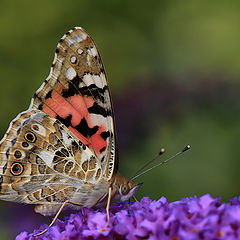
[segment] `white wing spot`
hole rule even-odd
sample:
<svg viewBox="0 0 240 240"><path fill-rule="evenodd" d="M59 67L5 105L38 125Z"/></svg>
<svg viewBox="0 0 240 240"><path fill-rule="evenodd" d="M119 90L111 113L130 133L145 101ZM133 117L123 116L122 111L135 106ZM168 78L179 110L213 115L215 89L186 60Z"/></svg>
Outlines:
<svg viewBox="0 0 240 240"><path fill-rule="evenodd" d="M76 77L77 74L73 67L69 67L66 72L65 75L69 80L71 80L75 77Z"/></svg>
<svg viewBox="0 0 240 240"><path fill-rule="evenodd" d="M103 88L105 83L106 83L106 81L105 74L103 73L101 73L99 77L99 75L94 75L96 76L95 79L96 86L100 88Z"/></svg>
<svg viewBox="0 0 240 240"><path fill-rule="evenodd" d="M102 89L104 87L104 83L106 82L105 76L102 72L100 75L96 75L86 74L83 76L83 80L86 85L86 86L90 86L91 84L95 84L97 87Z"/></svg>
<svg viewBox="0 0 240 240"><path fill-rule="evenodd" d="M90 63L91 57L88 53L87 58L87 63L90 68L91 66L91 61Z"/></svg>
<svg viewBox="0 0 240 240"><path fill-rule="evenodd" d="M52 165L53 160L54 156L55 155L47 151L40 151L38 154L39 157L45 162L47 166L51 167Z"/></svg>
<svg viewBox="0 0 240 240"><path fill-rule="evenodd" d="M77 45L75 44L82 42L82 41L87 39L87 35L85 33L79 32L81 33L77 33L71 36L72 37L66 36L65 36L67 44L69 45L67 46L73 47ZM69 31L69 33L73 32L74 31Z"/></svg>
<svg viewBox="0 0 240 240"><path fill-rule="evenodd" d="M85 33L81 32L80 35L80 37L83 39L81 40L86 40L87 39L87 35Z"/></svg>
<svg viewBox="0 0 240 240"><path fill-rule="evenodd" d="M45 137L46 135L46 129L42 126L39 124L35 123L31 125L31 129L37 133Z"/></svg>
<svg viewBox="0 0 240 240"><path fill-rule="evenodd" d="M76 33L76 34L72 36L72 37L68 39L68 42L72 44L72 46L74 45L75 47L76 43L78 43L82 42L82 41L87 39L87 35L83 33Z"/></svg>
<svg viewBox="0 0 240 240"><path fill-rule="evenodd" d="M78 54L82 54L83 52L84 51L79 48L78 51L77 49Z"/></svg>
<svg viewBox="0 0 240 240"><path fill-rule="evenodd" d="M87 50L88 54L93 57L97 56L97 52L95 48L91 48Z"/></svg>
<svg viewBox="0 0 240 240"><path fill-rule="evenodd" d="M69 147L72 145L72 140L69 136L66 131L63 130L61 131L64 144L68 145L66 146Z"/></svg>
<svg viewBox="0 0 240 240"><path fill-rule="evenodd" d="M66 41L68 45L68 46L73 47L74 47L76 43L75 42L73 39L69 38L67 38Z"/></svg>
<svg viewBox="0 0 240 240"><path fill-rule="evenodd" d="M91 74L86 74L83 76L83 80L86 85L89 86L92 84L94 84L93 77Z"/></svg>
<svg viewBox="0 0 240 240"><path fill-rule="evenodd" d="M72 64L76 63L77 59L75 56L72 56L70 59L71 63L74 63Z"/></svg>
<svg viewBox="0 0 240 240"><path fill-rule="evenodd" d="M101 116L103 115L91 113L89 117L89 122L92 126L92 124L94 125L97 121L99 126L103 126L106 130L107 131L111 130L110 129L110 128L106 122L110 122L110 121L112 117L110 116L106 117L108 118Z"/></svg>

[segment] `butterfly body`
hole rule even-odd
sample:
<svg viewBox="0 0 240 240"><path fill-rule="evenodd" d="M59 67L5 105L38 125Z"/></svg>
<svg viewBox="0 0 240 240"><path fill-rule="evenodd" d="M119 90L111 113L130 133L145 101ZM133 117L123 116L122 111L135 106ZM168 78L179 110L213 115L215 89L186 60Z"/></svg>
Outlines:
<svg viewBox="0 0 240 240"><path fill-rule="evenodd" d="M66 200L78 203L80 207L97 207L106 205L109 187L111 190L111 199L119 197L123 200L130 198L138 190L139 186L121 176L117 171L118 161L116 152L117 148L111 99L104 70L99 53L93 41L87 33L81 28L74 28L65 35L59 42L49 76L35 94L28 110L20 114L11 122L8 130L0 143L0 199L36 205L35 211L44 215L54 215Z"/></svg>

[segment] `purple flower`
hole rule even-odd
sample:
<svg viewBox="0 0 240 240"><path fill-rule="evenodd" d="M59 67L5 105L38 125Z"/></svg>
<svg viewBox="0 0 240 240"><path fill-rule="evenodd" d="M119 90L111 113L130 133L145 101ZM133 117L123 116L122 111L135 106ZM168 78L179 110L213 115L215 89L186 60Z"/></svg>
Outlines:
<svg viewBox="0 0 240 240"><path fill-rule="evenodd" d="M52 239L90 240L94 239L101 240L113 239L122 240L129 240L148 239L153 240L157 239L166 240L201 240L205 239L210 240L231 239L229 240L240 239L240 198L236 197L230 200L230 203L221 203L219 198L213 198L208 194L199 198L195 197L182 199L176 202L168 203L166 198L162 197L157 201L152 201L149 197L144 197L140 203L136 202L131 203L123 202L113 204L110 208L110 220L108 228L105 208L96 210L84 208L76 214L72 214L64 221L57 220L55 224L49 228L47 232L37 237L32 236L46 227L46 224L33 233L22 232L16 238L16 240L54 240Z"/></svg>

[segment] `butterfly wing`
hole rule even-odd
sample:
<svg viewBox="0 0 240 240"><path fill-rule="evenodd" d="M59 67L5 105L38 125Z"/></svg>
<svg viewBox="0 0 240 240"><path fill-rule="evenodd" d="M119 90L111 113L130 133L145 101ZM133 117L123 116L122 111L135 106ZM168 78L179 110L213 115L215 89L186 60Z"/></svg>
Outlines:
<svg viewBox="0 0 240 240"><path fill-rule="evenodd" d="M102 163L103 176L110 179L117 168L118 163L116 157L116 140L114 126L111 98L102 62L96 46L91 38L82 28L76 27L63 36L57 46L55 56L49 76L34 96L30 108L41 110L53 117L57 119L62 123L83 143L89 148Z"/></svg>
<svg viewBox="0 0 240 240"><path fill-rule="evenodd" d="M49 76L36 93L28 110L20 114L12 121L6 134L0 143L0 199L28 203L37 204L36 211L46 215L51 215L55 213L66 199L80 203L84 206L93 206L99 198L105 194L108 187L108 182L117 169L116 152L116 144L111 99L101 59L94 42L86 32L80 28L75 28L67 33L59 42Z"/></svg>
<svg viewBox="0 0 240 240"><path fill-rule="evenodd" d="M108 183L101 180L102 169L101 162L95 156L92 151L70 132L67 127L58 120L39 110L30 110L19 115L11 125L10 128L0 146L0 154L1 158L0 167L0 199L34 204L39 204L37 211L45 215L50 215L54 214L64 201L68 199L80 203L84 206L93 206L100 197L105 194Z"/></svg>

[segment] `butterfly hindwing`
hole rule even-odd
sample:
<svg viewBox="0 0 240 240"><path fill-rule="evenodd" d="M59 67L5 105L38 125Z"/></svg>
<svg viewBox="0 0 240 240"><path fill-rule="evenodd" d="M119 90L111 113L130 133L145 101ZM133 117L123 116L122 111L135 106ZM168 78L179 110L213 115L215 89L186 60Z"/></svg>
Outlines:
<svg viewBox="0 0 240 240"><path fill-rule="evenodd" d="M45 215L49 215L54 214L64 201L68 199L77 201L85 206L91 206L95 204L96 196L101 197L105 192L107 187L106 184L98 185L102 174L101 162L93 155L92 151L70 132L66 126L56 119L39 110L32 110L20 114L12 124L0 146L0 156L1 160L0 165L0 198L4 200L21 202L35 204L39 206L35 209ZM43 203L49 205L49 208L43 207Z"/></svg>
<svg viewBox="0 0 240 240"><path fill-rule="evenodd" d="M113 171L117 171L115 148L116 142L114 130L113 114L110 94L102 62L98 51L93 41L87 33L82 28L75 28L65 34L58 44L51 70L47 79L36 93L31 104L31 108L40 110L57 119L67 127L81 142L87 146L102 163L103 175L109 179L112 177Z"/></svg>

